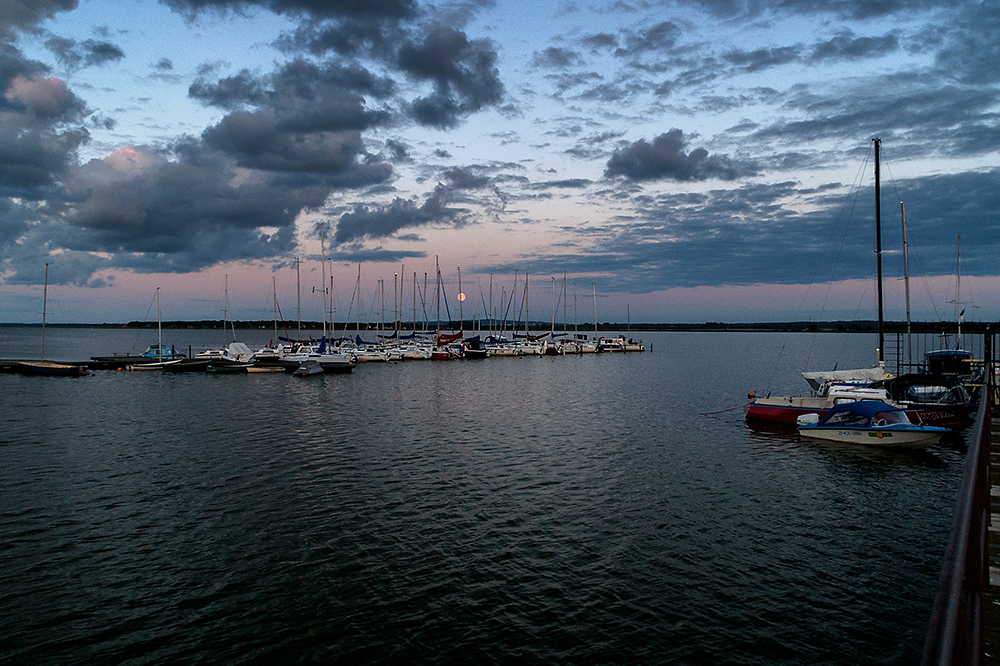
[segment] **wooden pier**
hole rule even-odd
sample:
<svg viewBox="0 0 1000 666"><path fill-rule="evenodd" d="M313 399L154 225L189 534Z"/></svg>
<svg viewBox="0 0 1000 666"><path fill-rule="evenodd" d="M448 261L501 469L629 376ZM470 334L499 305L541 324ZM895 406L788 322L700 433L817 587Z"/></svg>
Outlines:
<svg viewBox="0 0 1000 666"><path fill-rule="evenodd" d="M1000 419L995 413L990 420L990 520L988 536L988 561L989 583L983 591L983 609L984 651L982 663L1000 666ZM994 392L994 404L996 404L996 392Z"/></svg>

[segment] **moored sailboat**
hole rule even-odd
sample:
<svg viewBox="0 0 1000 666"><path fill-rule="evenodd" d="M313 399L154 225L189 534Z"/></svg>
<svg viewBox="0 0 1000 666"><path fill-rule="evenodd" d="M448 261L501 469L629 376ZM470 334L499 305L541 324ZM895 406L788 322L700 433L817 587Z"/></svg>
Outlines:
<svg viewBox="0 0 1000 666"><path fill-rule="evenodd" d="M89 374L86 369L79 365L55 362L45 360L45 330L47 307L47 294L48 264L46 262L43 292L43 302L40 357L38 361L21 361L16 364L16 369L22 374L48 376L71 376L75 377L84 376Z"/></svg>
<svg viewBox="0 0 1000 666"><path fill-rule="evenodd" d="M821 416L836 404L850 400L852 395L857 395L859 400L870 399L863 387L872 382L889 377L884 370L884 325L882 271L881 224L880 155L881 143L880 138L874 138L874 172L877 281L877 332L878 336L877 363L874 367L856 370L802 373L813 389L821 392L818 398L773 397L757 398L753 391L748 394L749 402L744 408L746 421L783 422L794 422L797 417L810 412L818 412ZM839 389L839 397L830 398L829 393L833 386ZM808 404L816 403L816 409L809 409ZM883 399L887 399L883 392Z"/></svg>

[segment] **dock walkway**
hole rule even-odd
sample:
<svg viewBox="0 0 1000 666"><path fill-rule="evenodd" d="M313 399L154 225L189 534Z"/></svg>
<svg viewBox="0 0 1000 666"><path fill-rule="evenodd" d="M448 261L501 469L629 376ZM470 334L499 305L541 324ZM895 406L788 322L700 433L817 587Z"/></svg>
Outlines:
<svg viewBox="0 0 1000 666"><path fill-rule="evenodd" d="M990 438L990 492L991 510L989 532L989 584L984 592L983 605L983 617L985 648L984 663L1000 666L1000 418L995 416L991 419Z"/></svg>

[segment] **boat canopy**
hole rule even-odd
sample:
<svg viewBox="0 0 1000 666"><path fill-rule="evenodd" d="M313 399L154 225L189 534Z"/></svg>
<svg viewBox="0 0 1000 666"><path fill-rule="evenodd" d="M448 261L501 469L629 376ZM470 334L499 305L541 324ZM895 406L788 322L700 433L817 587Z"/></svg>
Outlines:
<svg viewBox="0 0 1000 666"><path fill-rule="evenodd" d="M880 422L906 424L911 423L905 410L880 401L871 400L835 404L823 417L817 425L829 425L850 424L867 426L876 415Z"/></svg>

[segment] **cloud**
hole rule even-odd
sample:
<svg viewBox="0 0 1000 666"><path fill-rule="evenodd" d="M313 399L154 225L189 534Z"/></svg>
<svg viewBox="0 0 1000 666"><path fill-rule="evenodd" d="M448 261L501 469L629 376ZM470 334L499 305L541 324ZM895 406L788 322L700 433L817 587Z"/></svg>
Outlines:
<svg viewBox="0 0 1000 666"><path fill-rule="evenodd" d="M536 53L533 59L533 63L537 67L556 69L562 69L581 64L583 61L579 53L571 50L560 47L549 47L543 51Z"/></svg>
<svg viewBox="0 0 1000 666"><path fill-rule="evenodd" d="M446 223L451 224L462 223L466 210L447 207L448 189L439 186L431 196L419 207L413 201L397 198L387 206L369 206L358 204L353 211L342 215L338 223L334 241L337 245L368 238L388 237L403 229L409 229L428 225Z"/></svg>
<svg viewBox="0 0 1000 666"><path fill-rule="evenodd" d="M98 66L125 58L124 52L117 46L109 42L90 39L81 42L63 37L53 36L46 41L46 45L66 68L73 70L83 67Z"/></svg>
<svg viewBox="0 0 1000 666"><path fill-rule="evenodd" d="M810 61L815 62L828 59L851 60L882 56L896 51L899 47L899 38L893 34L889 34L878 37L863 37L857 38L849 31L845 31L829 40L817 43L812 47L809 56Z"/></svg>
<svg viewBox="0 0 1000 666"><path fill-rule="evenodd" d="M315 19L333 18L344 16L387 17L400 18L410 16L415 12L415 3L411 0L387 0L376 2L364 0L162 0L166 5L175 10L192 16L204 11L242 12L252 8L265 9L279 15L305 16Z"/></svg>
<svg viewBox="0 0 1000 666"><path fill-rule="evenodd" d="M742 175L754 175L757 171L752 165L736 163L726 155L710 155L704 148L697 148L688 153L683 152L685 142L682 130L674 129L656 137L651 144L641 139L630 145L615 151L607 163L605 177L623 176L632 180L670 179L680 181L695 181L713 178L724 180L732 180Z"/></svg>
<svg viewBox="0 0 1000 666"><path fill-rule="evenodd" d="M9 39L16 30L30 30L35 28L43 21L54 17L58 12L75 10L78 4L77 0L3 0L0 4L0 39Z"/></svg>
<svg viewBox="0 0 1000 666"><path fill-rule="evenodd" d="M794 62L801 58L801 48L797 46L764 48L751 51L737 50L731 50L722 55L724 59L738 68L746 72L756 72L769 68Z"/></svg>
<svg viewBox="0 0 1000 666"><path fill-rule="evenodd" d="M42 199L51 194L58 181L74 162L77 149L89 139L89 135L81 124L87 112L83 102L70 91L63 80L38 76L17 76L11 80L0 99L0 195L35 200Z"/></svg>
<svg viewBox="0 0 1000 666"><path fill-rule="evenodd" d="M442 128L454 127L460 121L461 116L501 102L503 89L496 66L497 54L488 40L469 40L465 33L446 26L433 26L422 41L405 44L399 50L397 62L400 69L414 79L434 82L434 94L414 100L411 106L411 115L419 124Z"/></svg>

